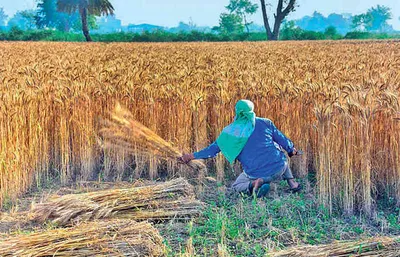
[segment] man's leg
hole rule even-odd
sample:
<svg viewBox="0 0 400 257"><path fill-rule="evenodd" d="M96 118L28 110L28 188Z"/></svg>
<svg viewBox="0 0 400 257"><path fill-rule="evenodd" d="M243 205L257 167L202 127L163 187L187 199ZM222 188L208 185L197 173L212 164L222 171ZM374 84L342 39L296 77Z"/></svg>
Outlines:
<svg viewBox="0 0 400 257"><path fill-rule="evenodd" d="M250 188L251 186L252 180L245 175L243 171L238 177L236 180L232 185L232 189L237 192L243 192L241 193L251 194Z"/></svg>
<svg viewBox="0 0 400 257"><path fill-rule="evenodd" d="M292 173L287 161L285 164L283 168L278 172L272 175L273 176L264 177L263 179L265 183L270 183L274 181L279 181L283 179L286 180L289 185L291 189L297 188L299 184L295 181Z"/></svg>
<svg viewBox="0 0 400 257"><path fill-rule="evenodd" d="M233 184L232 187L233 191L244 193L250 195L254 193L252 192L257 192L257 197L261 197L267 194L269 190L269 184L265 184L261 178L253 180L249 178L248 177L244 172L242 172Z"/></svg>
<svg viewBox="0 0 400 257"><path fill-rule="evenodd" d="M264 179L265 183L269 183L277 181L281 181L283 179L287 180L288 179L293 179L293 176L289 168L289 170L288 171L288 166L286 161L285 164L283 168L277 172L269 176L265 177L263 177L263 181Z"/></svg>
<svg viewBox="0 0 400 257"><path fill-rule="evenodd" d="M285 163L283 174L282 177L285 180L287 180L287 182L291 189L293 189L298 188L299 184L295 181L292 173L290 168L288 164L288 162Z"/></svg>

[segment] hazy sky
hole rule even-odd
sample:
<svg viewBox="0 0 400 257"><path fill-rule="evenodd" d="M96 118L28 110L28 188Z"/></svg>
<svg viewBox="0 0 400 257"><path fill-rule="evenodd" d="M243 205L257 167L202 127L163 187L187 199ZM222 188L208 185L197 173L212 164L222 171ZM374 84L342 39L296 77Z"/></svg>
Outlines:
<svg viewBox="0 0 400 257"><path fill-rule="evenodd" d="M114 5L117 18L121 19L124 24L132 23L136 24L143 23L148 23L170 27L177 25L179 21L187 22L191 20L196 24L200 26L206 25L213 26L218 24L219 14L224 11L224 7L229 3L229 0L127 0L109 0ZM358 14L364 12L369 8L378 4L385 5L392 8L393 18L390 22L396 29L400 30L400 0L298 0L300 6L295 13L292 13L289 19L295 19L307 15L311 15L315 10L320 12L325 15L333 12L340 13L349 13ZM6 13L10 16L19 10L31 9L36 6L36 0L0 0L0 7L4 7ZM251 17L255 23L263 24L261 13L259 12ZM253 2L259 4L259 0L253 0ZM275 3L276 0L269 0Z"/></svg>

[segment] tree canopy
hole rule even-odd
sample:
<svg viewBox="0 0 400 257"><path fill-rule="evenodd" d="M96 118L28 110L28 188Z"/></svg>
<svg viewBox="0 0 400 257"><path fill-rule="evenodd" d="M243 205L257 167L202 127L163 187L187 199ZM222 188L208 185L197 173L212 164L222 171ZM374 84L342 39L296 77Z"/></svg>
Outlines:
<svg viewBox="0 0 400 257"><path fill-rule="evenodd" d="M243 20L240 22L245 24L243 24L246 28L248 34L249 32L249 25L253 24L248 19L248 15L252 15L253 14L258 10L258 6L257 4L253 4L250 0L230 0L230 1L229 5L225 7L226 9L230 11L231 14L235 14L239 16Z"/></svg>
<svg viewBox="0 0 400 257"><path fill-rule="evenodd" d="M107 0L57 0L57 11L64 12L73 15L79 13L81 18L82 30L85 37L87 41L92 41L89 32L88 16L92 15L96 16L107 15L114 15L114 8L111 3Z"/></svg>
<svg viewBox="0 0 400 257"><path fill-rule="evenodd" d="M218 30L223 34L236 34L243 33L244 27L242 23L243 22L242 18L238 15L234 13L222 13L220 16L219 22L219 26Z"/></svg>
<svg viewBox="0 0 400 257"><path fill-rule="evenodd" d="M34 10L26 10L24 11L20 11L15 14L8 22L8 26L11 27L18 27L19 29L26 30L31 30L36 28L36 24L35 19L36 11Z"/></svg>
<svg viewBox="0 0 400 257"><path fill-rule="evenodd" d="M328 27L332 26L336 27L340 34L345 34L350 31L351 31L352 27L352 22L353 16L350 14L340 14L332 13L326 17L322 15L322 14L318 12L314 12L312 16L305 16L300 19L295 20L295 24L301 28L305 30L321 32L325 31Z"/></svg>
<svg viewBox="0 0 400 257"><path fill-rule="evenodd" d="M73 25L79 20L79 16L77 13L71 16L65 13L59 12L57 9L57 0L39 0L37 6L37 13L35 17L37 26L39 28L51 28L66 32L70 31Z"/></svg>
<svg viewBox="0 0 400 257"><path fill-rule="evenodd" d="M249 34L249 25L253 24L249 20L248 16L254 14L258 8L257 4L253 4L250 0L230 0L229 4L225 7L228 12L225 12L220 15L219 23L219 27L215 27L214 30L218 30L220 32L224 34L238 34L243 33L245 27Z"/></svg>
<svg viewBox="0 0 400 257"><path fill-rule="evenodd" d="M1 6L0 11L0 27L4 27L6 25L6 21L8 17L4 11L4 10Z"/></svg>
<svg viewBox="0 0 400 257"><path fill-rule="evenodd" d="M391 9L388 6L378 5L369 9L366 13L354 16L353 21L353 27L357 29L369 31L374 32L386 32L393 31L393 28L387 23L392 17Z"/></svg>
<svg viewBox="0 0 400 257"><path fill-rule="evenodd" d="M89 15L90 14L95 16L108 15L113 15L114 13L114 8L111 3L107 0L57 0L57 9L62 12L68 13L69 14L80 13L84 11L86 9Z"/></svg>

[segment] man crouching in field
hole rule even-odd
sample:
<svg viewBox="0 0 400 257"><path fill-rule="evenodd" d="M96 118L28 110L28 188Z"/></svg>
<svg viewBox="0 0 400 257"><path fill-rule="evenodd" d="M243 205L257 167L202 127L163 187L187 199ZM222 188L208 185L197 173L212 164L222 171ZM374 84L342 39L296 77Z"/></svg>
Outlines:
<svg viewBox="0 0 400 257"><path fill-rule="evenodd" d="M275 126L270 119L256 117L254 110L254 104L248 100L241 100L237 102L235 109L236 113L233 123L224 128L222 132L215 142L206 148L198 152L191 154L186 154L179 158L180 161L186 163L194 159L205 159L214 157L221 151L228 161L232 163L237 159L242 165L244 171L241 173L232 186L235 191L250 194L255 194L259 197L265 196L269 190L271 182L285 179L290 187L291 192L297 192L301 190L301 185L295 181L288 164L287 158L282 149L286 151L290 157L298 154L292 142L280 131Z"/></svg>

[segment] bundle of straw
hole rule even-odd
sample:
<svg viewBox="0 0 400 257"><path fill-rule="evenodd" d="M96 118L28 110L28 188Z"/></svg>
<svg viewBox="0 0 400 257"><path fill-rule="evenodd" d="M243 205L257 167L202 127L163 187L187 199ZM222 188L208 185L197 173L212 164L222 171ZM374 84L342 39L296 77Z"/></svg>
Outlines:
<svg viewBox="0 0 400 257"><path fill-rule="evenodd" d="M117 103L111 115L111 119L106 120L102 120L103 127L101 128L99 132L102 139L101 146L104 148L119 148L135 154L139 152L146 154L151 154L157 158L172 161L177 161L175 160L183 154L171 144L163 139L154 132L139 122L135 120L130 112ZM202 176L204 175L206 167L200 160L194 160L188 163L189 167L198 172Z"/></svg>
<svg viewBox="0 0 400 257"><path fill-rule="evenodd" d="M124 220L111 220L86 223L81 224L77 227L53 229L40 232L36 232L29 234L23 234L12 236L0 241L0 256L164 256L162 239L158 231L152 225L147 222L139 222Z"/></svg>
<svg viewBox="0 0 400 257"><path fill-rule="evenodd" d="M39 204L33 209L35 220L42 222L49 220L61 226L62 225L84 221L113 217L122 218L129 218L139 220L145 220L150 219L154 220L179 219L186 219L191 216L199 214L202 204L198 201L194 199L193 187L183 178L179 178L163 183L140 187L104 190L80 194L71 194L52 199L48 203Z"/></svg>
<svg viewBox="0 0 400 257"><path fill-rule="evenodd" d="M353 257L360 256L383 257L396 257L400 256L400 237L391 238L389 237L378 237L365 240L354 241L336 242L331 244L315 246L304 246L296 247L283 251L272 253L268 256L275 257L323 257L333 256L338 257Z"/></svg>

